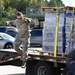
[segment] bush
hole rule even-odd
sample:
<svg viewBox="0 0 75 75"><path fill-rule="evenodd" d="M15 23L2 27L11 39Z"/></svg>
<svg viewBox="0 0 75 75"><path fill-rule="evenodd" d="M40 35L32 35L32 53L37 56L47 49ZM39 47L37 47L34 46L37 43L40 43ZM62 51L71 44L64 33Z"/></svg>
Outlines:
<svg viewBox="0 0 75 75"><path fill-rule="evenodd" d="M12 20L17 18L16 17L16 16L13 12L12 14L7 17Z"/></svg>
<svg viewBox="0 0 75 75"><path fill-rule="evenodd" d="M7 18L1 18L0 23L0 25L3 25L5 21L11 20Z"/></svg>

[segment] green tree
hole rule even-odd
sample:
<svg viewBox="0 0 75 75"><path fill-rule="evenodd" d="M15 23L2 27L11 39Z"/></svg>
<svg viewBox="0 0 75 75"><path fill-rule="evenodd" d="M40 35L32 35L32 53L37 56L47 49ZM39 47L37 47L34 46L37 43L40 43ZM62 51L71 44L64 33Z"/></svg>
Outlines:
<svg viewBox="0 0 75 75"><path fill-rule="evenodd" d="M4 10L5 10L9 7L10 1L11 0L2 0L3 11Z"/></svg>
<svg viewBox="0 0 75 75"><path fill-rule="evenodd" d="M55 6L60 7L64 6L63 2L60 0L50 0L50 2L48 4L49 7L57 7Z"/></svg>
<svg viewBox="0 0 75 75"><path fill-rule="evenodd" d="M47 0L2 0L2 5L3 11L10 11L8 12L12 11L11 12L14 10L21 11L27 10L25 9L28 7L35 7L40 8L38 7L43 7L53 4L51 3L49 4ZM12 8L13 10L11 10ZM53 0L51 0L51 1L52 1Z"/></svg>
<svg viewBox="0 0 75 75"><path fill-rule="evenodd" d="M30 0L26 1L28 0L2 0L2 3L3 7L2 7L4 12L5 11L13 12L13 10L15 10L20 11L25 10L26 7L29 6L29 2L28 1ZM11 9L12 9L12 10L11 11Z"/></svg>

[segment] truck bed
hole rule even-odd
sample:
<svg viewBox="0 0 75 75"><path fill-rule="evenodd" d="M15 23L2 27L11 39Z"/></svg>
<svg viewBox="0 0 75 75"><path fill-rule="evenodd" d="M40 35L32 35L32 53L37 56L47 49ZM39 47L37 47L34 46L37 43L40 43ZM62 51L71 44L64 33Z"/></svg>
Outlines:
<svg viewBox="0 0 75 75"><path fill-rule="evenodd" d="M38 48L32 47L34 48L28 48L28 60L36 60L49 61L54 62L55 59L57 61L55 62L61 63L65 63L66 58L67 56L67 54L61 53L63 54L58 54L56 55L58 56L54 57L54 53L43 51L42 48ZM0 49L0 64L6 62L12 61L13 60L20 59L20 54L19 54L13 49Z"/></svg>
<svg viewBox="0 0 75 75"><path fill-rule="evenodd" d="M19 54L13 49L0 49L0 64L6 62L7 62L18 59L20 58L20 54Z"/></svg>
<svg viewBox="0 0 75 75"><path fill-rule="evenodd" d="M55 62L61 63L65 63L66 58L68 54L63 54L65 53L59 54L58 53L56 57L54 57L54 53L43 51L42 48L29 48L28 51L28 59L31 60L36 60L49 61L54 62L55 59L57 61Z"/></svg>

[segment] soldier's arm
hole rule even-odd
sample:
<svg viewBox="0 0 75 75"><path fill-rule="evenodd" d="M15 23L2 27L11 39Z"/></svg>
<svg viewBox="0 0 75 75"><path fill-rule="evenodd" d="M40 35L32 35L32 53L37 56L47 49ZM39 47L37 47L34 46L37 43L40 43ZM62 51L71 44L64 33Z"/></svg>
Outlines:
<svg viewBox="0 0 75 75"><path fill-rule="evenodd" d="M7 26L12 26L16 27L15 22L14 24L15 20L11 20L12 21L7 22L9 21L6 21L5 24Z"/></svg>
<svg viewBox="0 0 75 75"><path fill-rule="evenodd" d="M27 24L30 25L32 20L31 18L25 18L25 22L29 23Z"/></svg>

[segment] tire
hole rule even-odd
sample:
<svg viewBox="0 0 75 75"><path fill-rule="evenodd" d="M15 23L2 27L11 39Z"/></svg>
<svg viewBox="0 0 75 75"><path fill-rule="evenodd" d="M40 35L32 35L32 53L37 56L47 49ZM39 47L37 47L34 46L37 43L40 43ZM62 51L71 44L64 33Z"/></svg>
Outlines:
<svg viewBox="0 0 75 75"><path fill-rule="evenodd" d="M35 67L34 71L34 75L55 75L54 72L54 68L50 65L47 64L49 63L43 62L39 62Z"/></svg>
<svg viewBox="0 0 75 75"><path fill-rule="evenodd" d="M11 43L7 43L6 45L5 43L4 49L13 49L13 44Z"/></svg>
<svg viewBox="0 0 75 75"><path fill-rule="evenodd" d="M66 66L62 73L62 75L72 75L67 67Z"/></svg>
<svg viewBox="0 0 75 75"><path fill-rule="evenodd" d="M59 67L56 67L55 70L55 75L61 75L61 71Z"/></svg>
<svg viewBox="0 0 75 75"><path fill-rule="evenodd" d="M34 75L34 71L35 63L31 61L27 61L26 64L26 75Z"/></svg>

